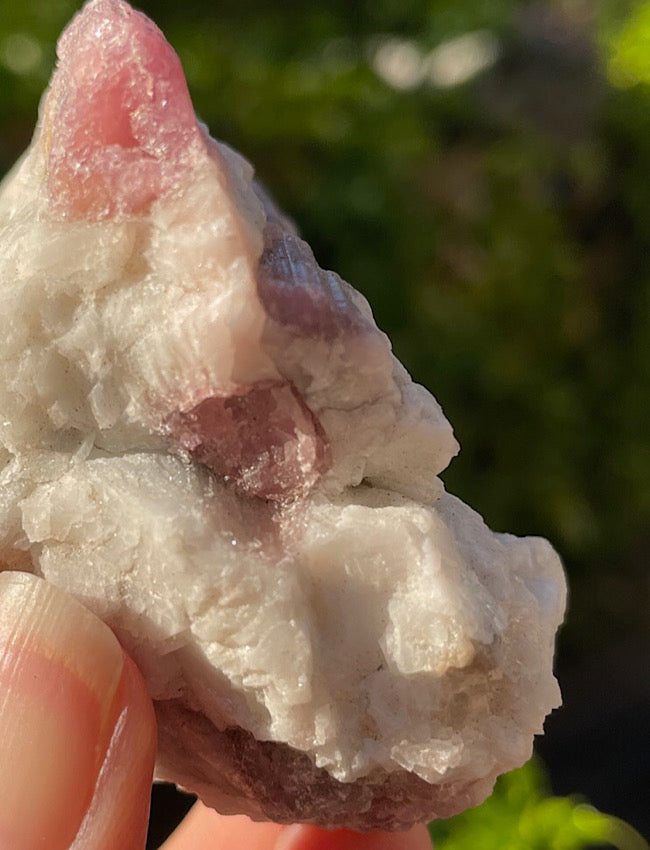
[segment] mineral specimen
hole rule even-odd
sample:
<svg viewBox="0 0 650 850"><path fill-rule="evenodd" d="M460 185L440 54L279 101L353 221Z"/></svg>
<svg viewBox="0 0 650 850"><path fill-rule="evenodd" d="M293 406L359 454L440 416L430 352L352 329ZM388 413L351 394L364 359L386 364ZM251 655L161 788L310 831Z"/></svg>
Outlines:
<svg viewBox="0 0 650 850"><path fill-rule="evenodd" d="M552 667L554 633L564 614L565 585L558 557L544 540L493 534L470 508L445 492L438 476L458 450L450 427L433 397L411 381L375 324L365 299L335 274L319 268L310 249L254 179L252 167L231 149L211 139L194 114L179 61L155 25L121 0L94 0L76 17L59 41L59 59L31 147L3 184L0 200L0 293L6 325L0 343L0 558L4 568L30 570L67 589L109 624L142 668L156 706L160 729L159 776L180 783L223 812L332 826L396 829L475 805L489 793L497 774L525 762L545 716L560 701Z"/></svg>

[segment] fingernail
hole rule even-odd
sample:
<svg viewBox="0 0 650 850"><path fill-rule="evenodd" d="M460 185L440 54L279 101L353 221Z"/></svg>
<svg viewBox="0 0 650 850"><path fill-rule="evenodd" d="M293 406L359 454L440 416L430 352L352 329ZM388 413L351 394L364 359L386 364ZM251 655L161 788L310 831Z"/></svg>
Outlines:
<svg viewBox="0 0 650 850"><path fill-rule="evenodd" d="M114 704L123 665L122 649L109 628L64 592L31 575L17 572L4 572L0 574L0 801L0 847L24 850L47 846L48 850L65 850L74 838L91 799L116 718Z"/></svg>

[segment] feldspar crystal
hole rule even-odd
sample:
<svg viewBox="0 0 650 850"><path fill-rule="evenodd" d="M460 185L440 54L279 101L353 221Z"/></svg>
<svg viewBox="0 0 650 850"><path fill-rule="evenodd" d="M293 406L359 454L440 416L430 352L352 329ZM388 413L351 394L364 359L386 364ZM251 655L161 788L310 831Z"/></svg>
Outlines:
<svg viewBox="0 0 650 850"><path fill-rule="evenodd" d="M375 324L365 299L335 274L319 268L310 249L254 179L252 168L235 151L211 139L194 114L179 60L154 24L120 0L93 0L73 21L59 41L59 59L31 147L3 184L0 200L0 292L5 320L0 345L0 568L31 570L72 593L107 622L139 663L155 703L160 727L159 776L180 783L223 812L332 826L395 829L475 805L489 793L497 775L526 761L546 714L560 702L552 667L554 634L564 614L565 585L558 557L544 540L491 533L471 509L444 491L438 476L458 450L450 427L433 397L411 381Z"/></svg>

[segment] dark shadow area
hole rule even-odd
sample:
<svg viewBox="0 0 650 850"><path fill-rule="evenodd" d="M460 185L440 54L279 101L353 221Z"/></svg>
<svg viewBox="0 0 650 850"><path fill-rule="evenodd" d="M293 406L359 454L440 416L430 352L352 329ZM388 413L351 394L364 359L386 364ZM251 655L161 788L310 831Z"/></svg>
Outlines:
<svg viewBox="0 0 650 850"><path fill-rule="evenodd" d="M158 783L153 785L151 803L151 815L146 850L157 850L176 827L194 804L196 797L179 791L175 786L165 783Z"/></svg>
<svg viewBox="0 0 650 850"><path fill-rule="evenodd" d="M557 670L565 701L563 707L546 720L546 736L537 740L536 749L548 768L554 792L559 795L580 794L602 811L612 813L626 820L650 840L650 683L649 652L633 644L618 644L586 662Z"/></svg>

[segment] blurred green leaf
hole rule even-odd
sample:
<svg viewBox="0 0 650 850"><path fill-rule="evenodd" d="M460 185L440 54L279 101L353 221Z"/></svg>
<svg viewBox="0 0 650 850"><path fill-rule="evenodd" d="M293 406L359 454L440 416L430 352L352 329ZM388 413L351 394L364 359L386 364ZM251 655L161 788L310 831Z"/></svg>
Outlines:
<svg viewBox="0 0 650 850"><path fill-rule="evenodd" d="M610 79L615 86L625 87L641 83L650 83L650 2L641 2L619 30L611 39L609 45L609 52L608 73Z"/></svg>
<svg viewBox="0 0 650 850"><path fill-rule="evenodd" d="M648 850L648 843L627 824L616 818L603 814L576 798L549 796L543 769L532 759L523 767L498 778L493 795L481 805L447 820L432 823L429 828L436 850L538 850L579 850L590 847L612 847L618 850Z"/></svg>

